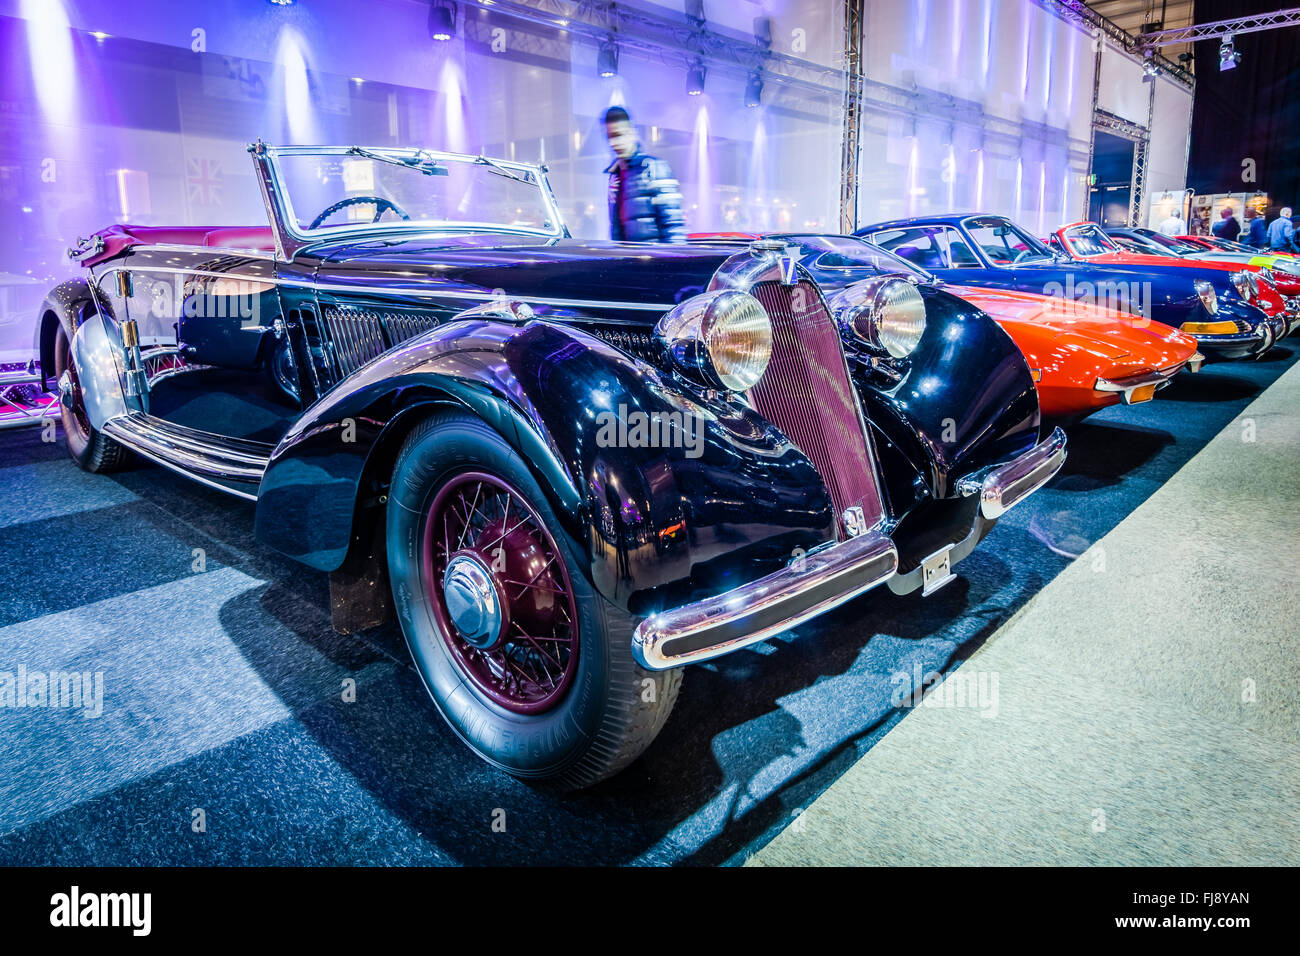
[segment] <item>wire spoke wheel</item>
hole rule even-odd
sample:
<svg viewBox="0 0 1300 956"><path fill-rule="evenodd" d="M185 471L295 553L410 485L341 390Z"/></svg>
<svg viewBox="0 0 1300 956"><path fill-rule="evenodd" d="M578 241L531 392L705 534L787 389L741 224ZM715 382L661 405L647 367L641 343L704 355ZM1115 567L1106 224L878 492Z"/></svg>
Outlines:
<svg viewBox="0 0 1300 956"><path fill-rule="evenodd" d="M551 536L525 497L503 480L483 472L467 472L451 477L436 493L424 524L421 559L422 581L441 634L463 676L494 703L516 714L541 714L561 701L577 670L579 643L577 606L568 573Z"/></svg>

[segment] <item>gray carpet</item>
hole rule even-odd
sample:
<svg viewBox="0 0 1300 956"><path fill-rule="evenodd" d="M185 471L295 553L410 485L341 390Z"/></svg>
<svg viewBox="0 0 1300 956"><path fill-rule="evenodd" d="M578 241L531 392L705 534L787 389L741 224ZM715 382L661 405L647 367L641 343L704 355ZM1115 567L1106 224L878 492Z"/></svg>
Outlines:
<svg viewBox="0 0 1300 956"><path fill-rule="evenodd" d="M1296 599L1296 557L1300 547L1300 370L1290 369L1149 499L1038 593L781 834L749 860L751 865L916 864L1294 865L1300 862L1300 609Z"/></svg>

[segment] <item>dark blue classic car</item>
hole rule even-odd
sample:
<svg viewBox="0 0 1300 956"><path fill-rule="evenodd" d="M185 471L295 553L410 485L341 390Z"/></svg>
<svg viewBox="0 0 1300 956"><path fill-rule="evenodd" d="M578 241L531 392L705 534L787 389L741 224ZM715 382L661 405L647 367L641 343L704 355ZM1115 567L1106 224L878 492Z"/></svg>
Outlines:
<svg viewBox="0 0 1300 956"><path fill-rule="evenodd" d="M1019 350L987 315L917 277L877 276L839 291L834 315L814 279L777 241L744 248L575 241L569 236L541 167L417 149L250 146L271 227L109 227L74 248L90 276L58 286L42 306L42 363L57 379L69 452L86 470L120 468L132 453L255 504L257 539L329 575L334 625L345 632L397 619L438 711L482 758L516 775L579 788L618 771L648 746L668 717L685 665L742 649L886 582L896 593L936 591L1006 510L1051 478L1066 456L1062 432L1042 436L1034 381Z"/></svg>
<svg viewBox="0 0 1300 956"><path fill-rule="evenodd" d="M1227 273L1208 271L1203 275L1189 275L1187 270L1159 270L1079 263L1053 251L1033 234L1004 217L984 214L946 214L882 222L857 230L857 234L949 282L1084 300L1150 318L1194 335L1206 359L1231 359L1260 355L1276 342L1279 331L1263 311L1243 300Z"/></svg>

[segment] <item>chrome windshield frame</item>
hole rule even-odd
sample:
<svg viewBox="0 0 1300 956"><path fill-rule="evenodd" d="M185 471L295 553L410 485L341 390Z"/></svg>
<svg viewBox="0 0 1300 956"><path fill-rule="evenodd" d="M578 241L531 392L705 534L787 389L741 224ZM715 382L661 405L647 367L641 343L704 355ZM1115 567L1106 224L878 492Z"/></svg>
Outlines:
<svg viewBox="0 0 1300 956"><path fill-rule="evenodd" d="M481 233L556 239L566 237L568 233L544 166L494 158L486 166L477 155L406 147L362 147L366 152L396 159L417 156L425 160L501 169L531 175L554 228L550 230L496 223L471 221L422 221L418 223L402 221L335 226L322 230L304 230L299 226L280 162L280 157L298 156L345 157L355 155L353 146L272 146L259 141L248 146L257 169L269 220L275 237L278 257L287 260L306 247L339 240L438 233Z"/></svg>

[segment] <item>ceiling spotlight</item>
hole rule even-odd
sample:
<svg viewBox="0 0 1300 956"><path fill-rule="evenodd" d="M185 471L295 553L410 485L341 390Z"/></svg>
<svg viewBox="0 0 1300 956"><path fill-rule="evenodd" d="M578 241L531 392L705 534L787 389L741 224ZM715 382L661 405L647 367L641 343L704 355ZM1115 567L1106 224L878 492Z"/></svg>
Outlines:
<svg viewBox="0 0 1300 956"><path fill-rule="evenodd" d="M687 84L686 88L688 95L696 96L701 94L704 89L706 74L706 69L702 61L698 61L687 69Z"/></svg>
<svg viewBox="0 0 1300 956"><path fill-rule="evenodd" d="M294 4L295 0L268 0L272 5L281 6L288 6Z"/></svg>
<svg viewBox="0 0 1300 956"><path fill-rule="evenodd" d="M701 26L705 23L706 19L704 8L704 0L685 0L684 5L684 12L688 21L697 26Z"/></svg>
<svg viewBox="0 0 1300 956"><path fill-rule="evenodd" d="M1234 38L1232 35L1227 35L1222 39L1219 51L1219 67L1221 71L1234 69L1241 59L1241 54L1235 51Z"/></svg>
<svg viewBox="0 0 1300 956"><path fill-rule="evenodd" d="M756 45L765 50L770 50L772 43L772 20L768 17L756 17L753 22L753 27Z"/></svg>
<svg viewBox="0 0 1300 956"><path fill-rule="evenodd" d="M1143 62L1143 82L1153 82L1155 78L1160 72L1152 56L1148 55Z"/></svg>
<svg viewBox="0 0 1300 956"><path fill-rule="evenodd" d="M442 3L436 3L430 8L429 23L429 30L431 38L437 41L449 41L455 37L455 10L453 6Z"/></svg>
<svg viewBox="0 0 1300 956"><path fill-rule="evenodd" d="M756 72L750 75L747 81L745 91L745 103L746 107L753 108L761 106L763 86L762 78L760 73Z"/></svg>
<svg viewBox="0 0 1300 956"><path fill-rule="evenodd" d="M606 78L615 76L618 72L618 47L613 41L605 41L600 45L597 61L597 70L599 75Z"/></svg>

